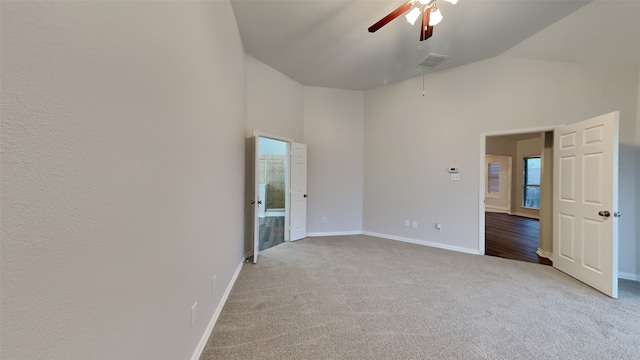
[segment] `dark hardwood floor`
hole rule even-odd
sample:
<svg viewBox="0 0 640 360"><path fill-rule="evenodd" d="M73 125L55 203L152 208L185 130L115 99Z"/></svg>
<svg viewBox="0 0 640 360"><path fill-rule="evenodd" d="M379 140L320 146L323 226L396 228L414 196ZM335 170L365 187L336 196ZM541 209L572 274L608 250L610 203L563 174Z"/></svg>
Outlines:
<svg viewBox="0 0 640 360"><path fill-rule="evenodd" d="M284 242L284 216L266 216L268 217L259 218L259 251L267 249Z"/></svg>
<svg viewBox="0 0 640 360"><path fill-rule="evenodd" d="M553 265L550 259L539 257L536 253L539 241L539 220L505 214L487 212L485 215L485 254L487 255L522 261L542 264L547 265Z"/></svg>

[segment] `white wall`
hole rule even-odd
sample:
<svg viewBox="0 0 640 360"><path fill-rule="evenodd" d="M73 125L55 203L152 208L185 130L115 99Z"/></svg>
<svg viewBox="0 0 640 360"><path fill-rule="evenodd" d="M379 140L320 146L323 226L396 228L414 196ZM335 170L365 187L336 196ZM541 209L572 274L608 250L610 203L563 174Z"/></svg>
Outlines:
<svg viewBox="0 0 640 360"><path fill-rule="evenodd" d="M606 70L571 64L500 57L428 75L425 83L427 97L422 97L422 78L417 78L367 91L365 99L364 231L372 232L430 242L475 251L478 245L478 222L480 133L536 128L571 123L616 110L621 110L621 143L632 144L635 131L638 71L618 69ZM635 240L635 205L629 197L621 196L621 210L630 212L630 217L620 222L621 243L632 244ZM635 167L633 154L621 153L620 194L635 192ZM460 167L461 181L450 181L446 168ZM621 259L621 271L632 271L633 255ZM418 229L404 227L403 219L416 219L419 224ZM443 230L437 233L433 226L437 221L443 224Z"/></svg>
<svg viewBox="0 0 640 360"><path fill-rule="evenodd" d="M207 2L2 2L1 34L2 88L2 298L2 342L1 359L189 359L192 355L242 258L243 198L244 148L245 112L244 53L233 14L228 1ZM190 327L190 308L198 300L196 325ZM217 290L212 294L211 277L217 275Z"/></svg>
<svg viewBox="0 0 640 360"><path fill-rule="evenodd" d="M308 146L308 180L307 231L312 234L331 233L362 232L363 180L363 150L364 94L360 91L344 90L310 87L304 87L304 139ZM326 223L322 223L322 217L326 217Z"/></svg>
<svg viewBox="0 0 640 360"><path fill-rule="evenodd" d="M304 136L304 87L290 78L247 54L246 56L247 116L247 124L248 136L254 129L270 135L287 138L297 142L303 142Z"/></svg>

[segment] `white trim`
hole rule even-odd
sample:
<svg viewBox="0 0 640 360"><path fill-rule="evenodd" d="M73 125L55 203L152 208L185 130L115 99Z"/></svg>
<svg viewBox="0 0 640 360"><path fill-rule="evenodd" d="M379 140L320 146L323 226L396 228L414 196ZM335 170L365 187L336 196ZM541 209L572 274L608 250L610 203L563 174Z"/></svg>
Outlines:
<svg viewBox="0 0 640 360"><path fill-rule="evenodd" d="M316 237L331 236L335 236L356 235L362 235L363 231L359 230L355 230L353 231L329 232L317 232L307 233L306 236L309 237Z"/></svg>
<svg viewBox="0 0 640 360"><path fill-rule="evenodd" d="M262 137L280 141L285 142L289 142L289 143L293 142L293 140L289 138L279 136L270 134L257 130L254 129L252 132L253 136L258 137Z"/></svg>
<svg viewBox="0 0 640 360"><path fill-rule="evenodd" d="M618 272L618 278L620 279L624 279L634 281L639 281L640 283L640 274L635 274L623 272Z"/></svg>
<svg viewBox="0 0 640 360"><path fill-rule="evenodd" d="M236 270L236 271L226 289L219 304L214 313L206 329L191 358L191 360L199 360L204 350L214 328L216 322L223 308L234 285L239 275L244 263L244 258L243 258Z"/></svg>
<svg viewBox="0 0 640 360"><path fill-rule="evenodd" d="M404 242L426 246L448 250L470 254L477 255L482 255L476 250L471 248L467 248L449 245L427 241L402 237L391 235L372 232L367 231L363 231L363 235L373 236L375 237Z"/></svg>
<svg viewBox="0 0 640 360"><path fill-rule="evenodd" d="M542 249L538 248L536 252L538 256L552 260L553 258L553 254L550 252L543 251Z"/></svg>
<svg viewBox="0 0 640 360"><path fill-rule="evenodd" d="M509 208L505 208L489 206L485 205L485 212L501 213L510 214L511 214L511 212Z"/></svg>
<svg viewBox="0 0 640 360"><path fill-rule="evenodd" d="M486 173L484 169L486 162L486 134L481 134L480 139L480 168L483 169L478 172L479 176L479 189L478 193L479 197L478 220L479 225L478 234L478 247L477 252L481 255L485 255L485 199Z"/></svg>
<svg viewBox="0 0 640 360"><path fill-rule="evenodd" d="M567 125L565 124L561 125L554 125L532 128L520 129L500 131L483 133L482 132L481 136L503 136L523 134L534 133L539 133L543 132L554 131L559 128L565 127ZM483 158L484 155L485 149L483 149Z"/></svg>
<svg viewBox="0 0 640 360"><path fill-rule="evenodd" d="M285 185L284 232L284 242L292 241L290 239L291 232L290 225L291 190L290 188L291 166L291 148L293 143L293 139L271 134L255 129L251 132L256 142L255 146L258 151L254 160L254 187L259 186L259 171L259 137L285 142L286 146ZM254 215L254 232L251 256L255 257L252 262L256 263L259 252L256 246L256 241L259 241L259 216ZM264 199L265 203L265 209L266 207L266 199Z"/></svg>
<svg viewBox="0 0 640 360"><path fill-rule="evenodd" d="M528 218L535 219L539 220L539 214L538 216L530 214L515 212L510 215L516 216Z"/></svg>

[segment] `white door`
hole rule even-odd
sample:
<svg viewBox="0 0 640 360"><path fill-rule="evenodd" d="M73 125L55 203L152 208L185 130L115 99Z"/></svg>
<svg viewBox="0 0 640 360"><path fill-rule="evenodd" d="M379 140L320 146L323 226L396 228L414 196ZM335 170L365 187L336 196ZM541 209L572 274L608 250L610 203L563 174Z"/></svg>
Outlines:
<svg viewBox="0 0 640 360"><path fill-rule="evenodd" d="M290 226L291 230L290 239L292 241L298 240L306 237L306 215L307 193L307 144L291 143L291 193Z"/></svg>
<svg viewBox="0 0 640 360"><path fill-rule="evenodd" d="M486 155L485 168L486 175L485 202L485 211L490 212L494 212L511 213L511 157L498 155Z"/></svg>
<svg viewBox="0 0 640 360"><path fill-rule="evenodd" d="M257 263L259 250L259 207L266 199L260 199L259 166L259 140L257 136L253 136L253 141L253 195L251 203L253 206L253 263Z"/></svg>
<svg viewBox="0 0 640 360"><path fill-rule="evenodd" d="M614 112L573 124L555 131L554 180L554 211L553 262L554 267L612 297L617 298L618 244L617 222L618 200L618 134L619 112Z"/></svg>

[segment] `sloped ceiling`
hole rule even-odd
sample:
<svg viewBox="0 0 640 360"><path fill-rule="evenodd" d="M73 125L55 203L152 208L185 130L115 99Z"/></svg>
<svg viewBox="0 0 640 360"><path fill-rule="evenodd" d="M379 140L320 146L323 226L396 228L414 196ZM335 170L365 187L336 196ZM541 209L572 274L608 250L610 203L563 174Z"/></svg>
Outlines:
<svg viewBox="0 0 640 360"><path fill-rule="evenodd" d="M567 17L507 50L503 55L508 56L594 65L624 67L640 67L640 1L595 1Z"/></svg>
<svg viewBox="0 0 640 360"><path fill-rule="evenodd" d="M529 45L524 41L587 5L591 1L565 0L546 1L536 0L461 0L454 6L442 0L437 1L445 19L435 27L433 38L423 42L419 42L419 24L412 26L401 16L375 33L368 33L367 28L404 2L400 0L356 1L300 0L275 1L271 0L232 0L231 2L245 48L247 53L300 83L309 86L363 90L403 80L420 75L423 71L416 66L430 53L443 54L451 57L429 73L498 56L512 48L510 56L553 59L557 49L566 50L556 34L542 32L540 39L532 38ZM584 28L597 10L591 10L566 26ZM595 28L576 32L575 38L586 38L585 43L599 30L594 23L590 25ZM585 47L565 52L559 59L571 59L585 55ZM611 18L616 32L631 23L617 23ZM611 36L608 32L596 38L606 40ZM615 10L609 16L616 16L625 10Z"/></svg>

